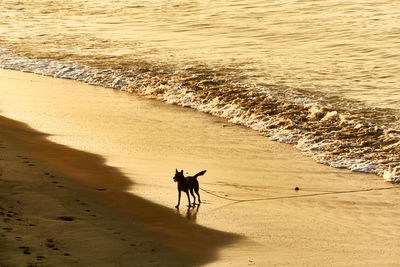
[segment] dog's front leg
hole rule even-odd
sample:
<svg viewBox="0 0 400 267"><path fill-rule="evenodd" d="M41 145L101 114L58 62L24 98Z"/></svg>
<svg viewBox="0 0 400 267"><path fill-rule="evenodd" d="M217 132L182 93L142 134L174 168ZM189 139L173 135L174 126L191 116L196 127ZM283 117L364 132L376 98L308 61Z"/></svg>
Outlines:
<svg viewBox="0 0 400 267"><path fill-rule="evenodd" d="M178 205L177 203L176 208L179 208L181 195L181 191L179 189L178 191Z"/></svg>

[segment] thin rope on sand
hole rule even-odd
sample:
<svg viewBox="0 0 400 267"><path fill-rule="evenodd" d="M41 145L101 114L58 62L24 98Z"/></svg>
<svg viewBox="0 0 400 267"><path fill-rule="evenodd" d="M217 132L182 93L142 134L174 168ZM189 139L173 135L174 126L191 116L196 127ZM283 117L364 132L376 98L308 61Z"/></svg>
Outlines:
<svg viewBox="0 0 400 267"><path fill-rule="evenodd" d="M396 189L400 189L400 187L386 187L382 188L373 188L358 190L338 191L319 193L300 195L285 196L273 197L260 198L248 199L236 199L223 196L222 196L201 188L199 189L209 194L219 198L235 202L245 202L260 201L264 201L282 199L298 198L309 197L326 195L343 194L374 191L383 190Z"/></svg>

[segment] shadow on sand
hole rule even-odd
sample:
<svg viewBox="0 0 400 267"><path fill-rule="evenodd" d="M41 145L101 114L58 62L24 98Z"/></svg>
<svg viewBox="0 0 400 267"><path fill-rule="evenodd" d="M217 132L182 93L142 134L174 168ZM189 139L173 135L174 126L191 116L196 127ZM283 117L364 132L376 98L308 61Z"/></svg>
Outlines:
<svg viewBox="0 0 400 267"><path fill-rule="evenodd" d="M218 250L243 238L240 236L215 230L200 226L195 223L199 206L187 210L186 218L179 215L173 210L146 200L125 191L132 185L132 181L116 168L105 165L105 159L97 155L90 153L73 149L69 147L51 142L46 139L47 135L34 130L23 123L0 116L0 123L2 134L16 147L28 151L31 156L54 168L58 169L79 183L91 188L108 188L101 193L101 201L111 202L117 208L126 215L127 219L132 221L142 229L154 235L164 246L172 249L179 257L195 264L204 264L218 259Z"/></svg>

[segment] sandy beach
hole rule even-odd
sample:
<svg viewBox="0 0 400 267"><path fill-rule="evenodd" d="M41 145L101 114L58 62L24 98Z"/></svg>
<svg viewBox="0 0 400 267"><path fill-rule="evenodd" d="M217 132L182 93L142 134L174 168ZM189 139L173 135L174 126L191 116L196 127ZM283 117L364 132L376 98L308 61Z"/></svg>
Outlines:
<svg viewBox="0 0 400 267"><path fill-rule="evenodd" d="M400 201L399 186L387 183L377 176L336 169L318 164L302 155L291 146L273 142L253 131L198 112L82 83L5 70L0 70L0 226L0 266L233 266L400 266L400 250ZM200 180L203 204L189 210L184 204L178 212L175 208L177 192L172 179L175 168L185 169L190 175L205 168L208 172Z"/></svg>
<svg viewBox="0 0 400 267"><path fill-rule="evenodd" d="M103 160L99 157L88 153L77 151L46 141L43 135L20 123L1 117L1 165L0 180L1 184L0 197L1 233L0 260L1 266L25 266L24 264L35 266L69 266L73 265L88 266L150 266L155 265L178 266L191 266L214 258L216 253L212 249L235 240L234 235L224 234L191 224L167 209L124 192L129 182L121 173L114 169L103 165ZM191 235L190 240L184 237ZM157 218L163 218L161 223Z"/></svg>

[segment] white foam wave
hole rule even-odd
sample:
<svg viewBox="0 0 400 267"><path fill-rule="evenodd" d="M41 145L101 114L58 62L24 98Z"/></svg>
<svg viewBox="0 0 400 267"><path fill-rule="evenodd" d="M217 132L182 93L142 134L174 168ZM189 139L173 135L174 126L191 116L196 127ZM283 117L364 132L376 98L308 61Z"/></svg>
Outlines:
<svg viewBox="0 0 400 267"><path fill-rule="evenodd" d="M193 108L220 117L224 118L233 123L243 125L258 131L269 138L270 140L293 144L304 154L311 157L316 161L337 168L349 169L355 172L365 172L372 173L382 176L386 181L395 182L400 182L400 166L397 156L400 149L400 138L393 129L380 128L347 113L339 111L297 92L285 92L284 96L278 92L265 87L248 85L234 85L240 88L238 95L233 100L229 100L230 95L219 92L213 96L213 89L208 90L197 90L193 88L214 82L209 80L200 81L194 86L186 86L187 82L199 78L194 75L182 78L179 73L174 73L167 77L161 78L152 73L127 73L121 70L99 69L93 67L78 65L72 62L66 62L44 59L35 59L17 56L7 49L0 49L0 68L18 70L52 77L77 80L90 84L136 93L143 96L159 99L168 103ZM368 140L358 140L356 134L361 133L365 138L374 132L382 131L388 145L381 147L374 147L368 146ZM266 105L277 103L281 111L277 112L267 113L252 107L253 103L258 103L266 100L270 101ZM303 117L297 121L288 116L282 116L289 113Z"/></svg>

